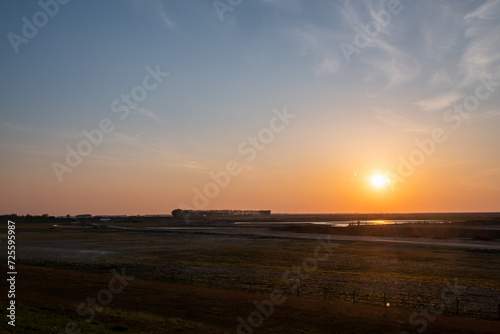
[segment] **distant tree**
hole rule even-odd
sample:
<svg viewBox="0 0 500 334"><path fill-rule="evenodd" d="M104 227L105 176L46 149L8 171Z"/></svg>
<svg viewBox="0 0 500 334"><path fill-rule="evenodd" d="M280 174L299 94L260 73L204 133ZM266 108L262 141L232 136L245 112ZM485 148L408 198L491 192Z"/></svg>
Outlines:
<svg viewBox="0 0 500 334"><path fill-rule="evenodd" d="M42 214L42 218L46 218L45 219L49 218L49 215L45 213L46 214Z"/></svg>
<svg viewBox="0 0 500 334"><path fill-rule="evenodd" d="M183 211L180 209L176 209L171 212L171 213L174 218L182 218L183 214Z"/></svg>

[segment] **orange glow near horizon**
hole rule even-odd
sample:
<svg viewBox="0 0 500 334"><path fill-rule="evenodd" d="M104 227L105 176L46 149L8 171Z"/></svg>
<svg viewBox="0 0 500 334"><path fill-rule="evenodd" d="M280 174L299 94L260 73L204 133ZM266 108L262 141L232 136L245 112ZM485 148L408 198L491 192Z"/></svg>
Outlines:
<svg viewBox="0 0 500 334"><path fill-rule="evenodd" d="M199 208L193 205L198 190L202 195L207 184L216 182L210 175L222 171L225 165L223 158L219 164L211 160L199 160L200 168L194 169L167 165L161 155L148 157L148 164L137 163L133 161L91 160L67 176L65 182L55 183L50 169L41 169L27 177L20 177L31 167L27 165L13 168L2 181L4 188L13 190L5 193L3 199L4 213L61 215L89 213L94 215L107 214L168 214L175 208L214 209L268 209L275 213L364 213L397 212L462 212L495 211L500 192L496 185L498 179L491 179L491 173L475 171L467 164L457 165L453 170L442 168L449 162L437 155L430 158L410 176L397 179L398 168L394 156L381 150L352 146L340 159L334 154L320 154L329 150L326 145L319 151L310 151L297 146L288 146L283 142L278 142L267 151L263 151L253 163L243 166L240 174L231 177L227 185L218 189L215 196L204 195L207 200L198 200L205 205ZM295 158L298 147L302 151L300 163ZM237 154L230 157L242 161ZM405 151L396 147L395 152Z"/></svg>
<svg viewBox="0 0 500 334"><path fill-rule="evenodd" d="M482 189L475 189L467 193L471 197L465 196L463 191L450 192L453 185L457 191L466 187L441 182L439 187L433 186L439 178L417 175L393 186L384 182L382 188L377 187L379 180L373 184L370 179L375 177L358 172L358 176L343 178L337 174L311 176L301 181L291 175L278 180L271 175L259 174L259 182L255 182L254 176L244 175L234 179L235 185L222 189L216 197L208 200L207 205L199 209L269 209L275 213L365 213L388 212L462 212L464 207L469 211L480 211L482 205L494 207L494 196L487 200L470 200L484 195ZM12 201L9 211L4 213L63 215L89 213L94 215L105 214L162 214L169 213L176 208L193 208L194 188L202 190L206 180L200 176L201 182L192 182L184 185L181 179L173 188L167 184L145 178L124 183L99 178L101 186L97 187L88 182L76 182L68 188L61 185L61 189L47 193L34 190L28 185L17 187L18 191L11 192L9 200ZM44 189L48 186L41 181L39 188Z"/></svg>

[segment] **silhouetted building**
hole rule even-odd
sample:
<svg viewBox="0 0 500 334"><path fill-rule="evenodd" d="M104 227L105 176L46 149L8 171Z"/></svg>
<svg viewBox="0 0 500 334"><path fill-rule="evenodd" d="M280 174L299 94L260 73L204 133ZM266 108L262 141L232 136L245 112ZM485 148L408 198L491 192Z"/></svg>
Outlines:
<svg viewBox="0 0 500 334"><path fill-rule="evenodd" d="M78 219L85 218L92 218L92 215L90 214L81 214L74 216Z"/></svg>
<svg viewBox="0 0 500 334"><path fill-rule="evenodd" d="M172 213L173 216L178 218L186 216L193 217L207 217L228 216L267 216L271 215L271 210L187 210L175 209Z"/></svg>

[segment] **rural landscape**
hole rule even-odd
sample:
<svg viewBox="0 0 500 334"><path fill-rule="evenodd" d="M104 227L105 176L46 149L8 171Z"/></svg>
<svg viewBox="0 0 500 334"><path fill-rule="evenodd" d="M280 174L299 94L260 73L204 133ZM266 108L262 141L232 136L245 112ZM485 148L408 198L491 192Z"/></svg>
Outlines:
<svg viewBox="0 0 500 334"><path fill-rule="evenodd" d="M0 334L205 334L500 334L500 0L182 0L0 0L0 257Z"/></svg>
<svg viewBox="0 0 500 334"><path fill-rule="evenodd" d="M272 215L266 216L228 216L194 217L188 222L182 218L122 216L103 219L99 217L82 218L7 216L2 218L17 221L17 326L11 333L78 333L114 333L119 332L142 333L286 333L293 329L297 333L427 333L497 333L500 316L500 214L378 215ZM330 225L346 222L352 224L337 228ZM121 283L109 283L114 277L122 277ZM378 219L376 223L368 224L367 218ZM389 219L401 222L381 224Z"/></svg>

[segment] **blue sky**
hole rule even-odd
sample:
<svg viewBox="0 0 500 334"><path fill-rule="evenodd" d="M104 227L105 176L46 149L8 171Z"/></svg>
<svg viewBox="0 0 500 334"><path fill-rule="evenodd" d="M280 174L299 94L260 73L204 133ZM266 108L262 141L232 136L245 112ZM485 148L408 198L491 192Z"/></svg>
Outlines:
<svg viewBox="0 0 500 334"><path fill-rule="evenodd" d="M194 188L202 188L209 180L208 173L225 167L227 161L240 158L236 147L245 139L267 125L274 109L286 109L298 117L250 163L244 163L244 171L232 180L232 186L210 201L208 208L251 208L293 212L432 211L500 211L493 198L500 196L500 158L498 154L500 115L500 87L496 87L455 130L443 117L448 108L474 94L481 80L500 81L500 1L349 1L245 0L222 14L222 21L212 1L165 1L157 0L73 1L58 5L58 12L25 44L19 44L17 54L7 34L22 36L23 16L33 23L33 16L42 10L38 2L6 0L0 6L2 33L0 123L1 184L3 213L111 213L163 213L192 200ZM397 174L399 156L408 156L415 148L415 140L429 137L435 127L445 129L448 138L406 182L397 184L392 195L373 195L352 181L352 175L367 175L375 170ZM95 129L103 118L112 119L116 128L70 173L65 173L61 183L51 165L54 161L64 163L67 145L74 147L85 138L80 131ZM124 121L111 111L110 104L142 83L148 66L170 73ZM381 28L347 61L340 45L354 45L356 33L370 25ZM432 186L442 189L430 197L423 193ZM388 19L375 13L389 12L392 5L396 9Z"/></svg>

